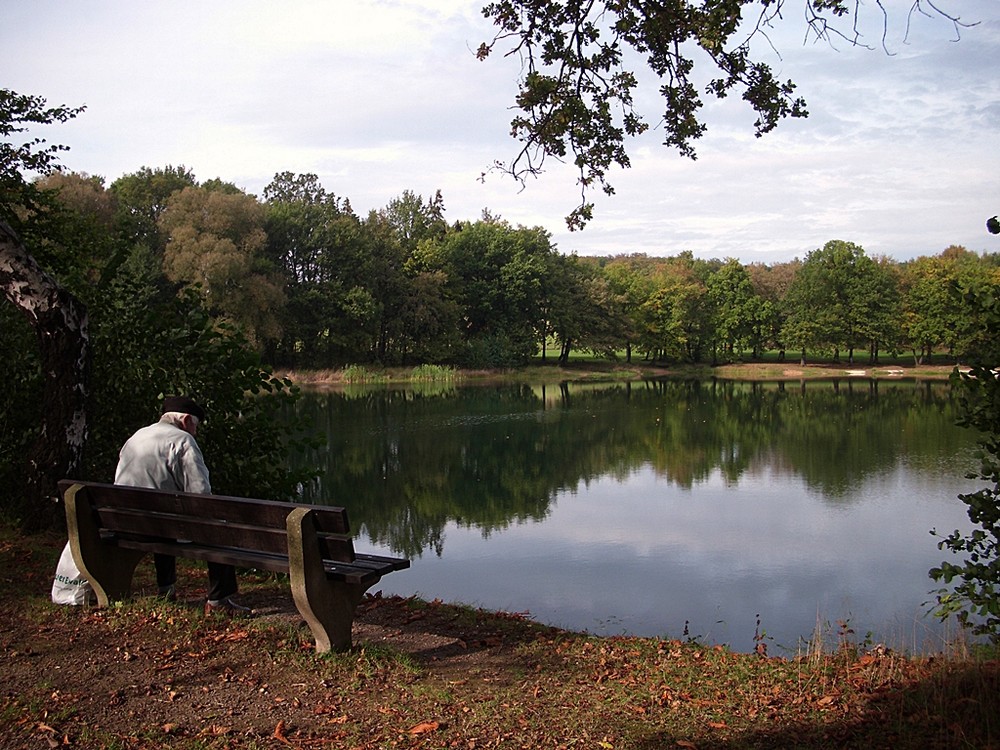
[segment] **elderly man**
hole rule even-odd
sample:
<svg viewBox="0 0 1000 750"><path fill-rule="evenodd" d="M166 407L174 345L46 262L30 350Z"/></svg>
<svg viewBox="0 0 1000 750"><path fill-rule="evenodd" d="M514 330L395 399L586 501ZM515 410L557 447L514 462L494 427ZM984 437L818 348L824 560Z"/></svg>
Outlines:
<svg viewBox="0 0 1000 750"><path fill-rule="evenodd" d="M140 429L121 448L115 479L115 484L171 491L211 494L209 474L196 438L199 423L205 419L204 409L191 398L184 396L167 396L164 400L161 417L158 422ZM205 614L247 615L252 611L232 601L231 597L237 592L236 571L231 565L207 562L209 587L205 608ZM154 560L158 588L161 596L170 601L176 600L176 561L173 556L156 554Z"/></svg>

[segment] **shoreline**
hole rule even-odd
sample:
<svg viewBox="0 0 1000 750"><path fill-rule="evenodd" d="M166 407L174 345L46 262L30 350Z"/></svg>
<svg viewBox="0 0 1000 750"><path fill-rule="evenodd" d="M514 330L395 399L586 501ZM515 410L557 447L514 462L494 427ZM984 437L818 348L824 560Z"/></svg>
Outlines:
<svg viewBox="0 0 1000 750"><path fill-rule="evenodd" d="M288 379L297 386L332 387L354 385L401 385L425 382L449 382L466 385L508 383L539 383L632 381L664 378L760 381L791 381L833 379L852 379L948 381L957 365L918 365L898 363L870 365L835 363L760 362L717 365L686 365L660 366L643 363L626 363L596 360L586 360L563 365L553 363L530 364L520 368L500 369L457 369L441 368L437 377L423 376L419 368L395 367L349 368L333 369L275 369L275 375Z"/></svg>

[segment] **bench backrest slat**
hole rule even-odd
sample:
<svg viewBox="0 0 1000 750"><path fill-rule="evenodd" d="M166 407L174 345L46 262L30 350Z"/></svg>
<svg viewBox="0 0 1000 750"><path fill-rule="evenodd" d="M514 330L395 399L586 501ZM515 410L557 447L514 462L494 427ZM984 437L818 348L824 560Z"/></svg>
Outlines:
<svg viewBox="0 0 1000 750"><path fill-rule="evenodd" d="M96 509L100 528L120 534L145 536L172 539L183 539L203 545L226 546L247 549L258 549L265 552L282 553L288 551L284 530L274 527L237 524L211 519L198 519L177 515L129 509L103 507Z"/></svg>
<svg viewBox="0 0 1000 750"><path fill-rule="evenodd" d="M247 549L279 554L287 554L286 518L295 507L307 507L313 510L321 557L340 562L354 562L355 555L346 512L343 508L297 504L277 501L151 490L140 488L84 482L79 482L96 518L99 527L118 534L189 540L196 544ZM78 483L65 480L60 483L61 492Z"/></svg>
<svg viewBox="0 0 1000 750"><path fill-rule="evenodd" d="M143 488L82 482L93 505L97 507L112 507L139 508L151 511L208 517L237 522L252 518L255 524L284 528L286 518L289 512L302 504L268 500L154 490ZM327 533L349 534L346 510L333 506L313 506L323 518L322 523L317 522L317 528Z"/></svg>

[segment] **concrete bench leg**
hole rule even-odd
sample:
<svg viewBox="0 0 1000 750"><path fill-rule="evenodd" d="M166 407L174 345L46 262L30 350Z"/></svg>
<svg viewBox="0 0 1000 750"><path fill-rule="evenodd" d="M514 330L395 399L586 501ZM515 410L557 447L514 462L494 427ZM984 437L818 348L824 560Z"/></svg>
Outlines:
<svg viewBox="0 0 1000 750"><path fill-rule="evenodd" d="M290 513L286 520L288 545L290 582L294 601L314 636L317 653L324 653L333 650L349 650L352 644L352 627L355 610L367 589L376 582L365 585L348 584L327 579L315 539L316 532L311 509L297 508Z"/></svg>
<svg viewBox="0 0 1000 750"><path fill-rule="evenodd" d="M107 607L111 601L123 600L129 597L135 569L145 553L133 550L121 549L101 541L98 528L91 513L90 506L82 495L87 490L81 485L73 485L64 495L68 534L73 557L82 574L89 580L96 596L99 607Z"/></svg>

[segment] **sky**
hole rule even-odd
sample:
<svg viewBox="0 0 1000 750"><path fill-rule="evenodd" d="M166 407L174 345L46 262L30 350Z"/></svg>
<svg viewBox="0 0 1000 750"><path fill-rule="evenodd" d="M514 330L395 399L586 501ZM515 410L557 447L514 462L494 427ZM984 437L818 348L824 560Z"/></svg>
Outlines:
<svg viewBox="0 0 1000 750"><path fill-rule="evenodd" d="M50 105L86 106L86 111L69 123L45 127L36 134L70 148L60 159L67 170L105 177L105 184L141 168L185 165L199 181L222 178L259 197L277 172L314 173L328 192L349 200L359 216L384 207L407 190L429 199L440 189L449 221L477 220L485 209L513 224L546 228L559 251L583 256L628 253L669 256L690 250L695 256L772 264L802 257L835 238L859 244L867 254L905 260L961 245L975 252L1000 252L1000 236L987 233L984 221L1000 212L1000 6L997 0L936 0L937 7L975 26L958 28L943 18L908 12L913 0L882 0L890 18L885 28L874 0L865 0L859 29L871 49L807 40L801 0L786 0L783 17L757 51L782 80L792 78L808 104L809 118L783 121L774 132L755 139L753 112L734 95L720 102L706 98L707 134L696 143L695 162L664 146L656 81L652 79L636 101L653 128L629 145L632 167L608 172L615 196L594 192L595 218L583 231L568 232L564 218L580 201L573 168L548 160L545 174L522 185L489 167L515 157L519 146L509 134L520 61L498 54L480 62L473 53L495 30L480 12L483 0L221 0L102 0L5 0L0 15L0 87L44 97Z"/></svg>

